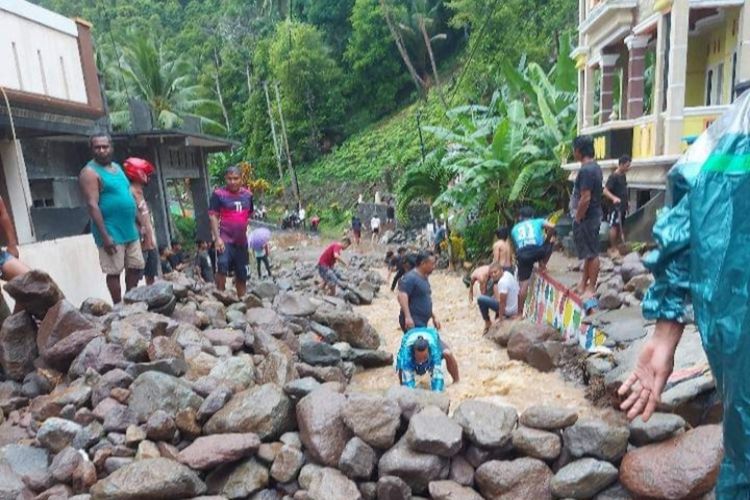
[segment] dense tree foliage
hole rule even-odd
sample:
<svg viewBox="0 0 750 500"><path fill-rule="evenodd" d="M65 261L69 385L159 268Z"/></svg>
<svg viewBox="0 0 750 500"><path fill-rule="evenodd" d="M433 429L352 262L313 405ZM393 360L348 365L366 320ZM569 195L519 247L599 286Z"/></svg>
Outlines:
<svg viewBox="0 0 750 500"><path fill-rule="evenodd" d="M127 98L139 97L149 104L160 127L176 126L188 115L201 116L206 131L228 135L244 145L238 152L218 158L212 165L220 169L222 161L252 161L257 176L289 184L288 155L303 183L303 196L320 210L344 216L346 207L361 192L376 189L401 192L403 200L425 199L461 214L468 230L497 224L515 204L531 200L544 209L551 208L565 195L559 165L569 154L565 147L575 124L575 70L563 63L572 47L563 35L575 32L577 2L572 0L131 0L33 0L62 14L86 18L93 23L97 55L116 124L126 122ZM340 189L331 189L330 179L340 183ZM285 191L276 185L270 192Z"/></svg>

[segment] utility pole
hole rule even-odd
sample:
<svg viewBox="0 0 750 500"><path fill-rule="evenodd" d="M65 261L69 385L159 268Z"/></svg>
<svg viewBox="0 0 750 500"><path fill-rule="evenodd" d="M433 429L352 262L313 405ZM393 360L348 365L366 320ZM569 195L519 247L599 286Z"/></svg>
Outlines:
<svg viewBox="0 0 750 500"><path fill-rule="evenodd" d="M292 183L293 194L295 195L298 209L301 205L301 200L298 182L295 170L292 163L288 141L283 114L280 97L279 85L276 81L275 86L276 97L283 139L286 153L288 168Z"/></svg>
<svg viewBox="0 0 750 500"><path fill-rule="evenodd" d="M267 82L263 81L263 85L267 106L271 129L274 147L274 152L276 157L278 170L279 170L280 181L284 192L285 198L287 198L287 193L285 185L284 187L283 170L281 159L281 152L276 133L275 124L268 88Z"/></svg>

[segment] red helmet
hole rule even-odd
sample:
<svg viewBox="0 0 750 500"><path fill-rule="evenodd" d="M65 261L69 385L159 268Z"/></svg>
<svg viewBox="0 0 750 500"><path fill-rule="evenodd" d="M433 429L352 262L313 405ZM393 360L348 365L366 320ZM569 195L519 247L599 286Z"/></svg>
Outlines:
<svg viewBox="0 0 750 500"><path fill-rule="evenodd" d="M147 184L149 176L155 172L155 167L147 160L139 158L127 158L124 163L124 171L129 180L143 184Z"/></svg>

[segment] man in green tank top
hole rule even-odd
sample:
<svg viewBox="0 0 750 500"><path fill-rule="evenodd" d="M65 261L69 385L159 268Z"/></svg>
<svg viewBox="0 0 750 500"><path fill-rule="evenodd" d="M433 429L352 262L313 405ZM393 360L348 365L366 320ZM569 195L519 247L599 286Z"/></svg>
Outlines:
<svg viewBox="0 0 750 500"><path fill-rule="evenodd" d="M125 270L126 291L136 287L145 266L140 244L140 235L136 224L137 212L136 202L130 190L130 183L120 165L112 161L113 149L110 136L106 134L97 134L89 138L93 159L86 164L80 173L79 182L92 222L92 234L99 251L99 258L102 271L106 276L106 281L113 303L120 303L122 294L120 283L121 273Z"/></svg>

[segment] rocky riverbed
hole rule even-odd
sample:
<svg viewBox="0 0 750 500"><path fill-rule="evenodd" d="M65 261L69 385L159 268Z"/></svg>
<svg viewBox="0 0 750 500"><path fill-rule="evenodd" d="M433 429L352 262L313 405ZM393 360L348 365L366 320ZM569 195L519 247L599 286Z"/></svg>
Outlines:
<svg viewBox="0 0 750 500"><path fill-rule="evenodd" d="M640 497L699 498L712 489L721 456L721 429L713 424L694 428L681 417L662 413L648 423L627 424L613 414L593 409L575 388L551 370L544 374L517 361L497 360L496 378L506 372L527 373L529 380L506 391L484 384L493 371L490 349L506 355L493 341L476 337L463 343L449 336L470 333L446 328L449 341L455 342L467 378L441 394L397 387L390 367L395 344L392 326L381 325L387 296L376 258L355 256L345 276L351 287L337 298L320 296L313 263L318 251L311 247L279 256L283 263L275 282L253 282L243 300L181 276L127 293L126 304L113 309L97 299L71 305L47 275L36 271L7 285L6 290L27 310L7 318L0 331L0 499L169 499L174 498L331 499L580 498L617 499ZM504 337L522 359L550 339L553 332L520 322L505 332L495 332L492 338ZM466 302L463 287L453 291L453 302ZM463 319L448 312L443 319L458 325Z"/></svg>

